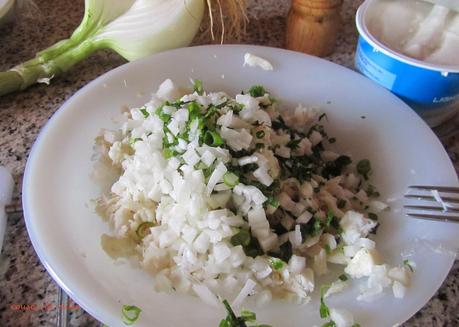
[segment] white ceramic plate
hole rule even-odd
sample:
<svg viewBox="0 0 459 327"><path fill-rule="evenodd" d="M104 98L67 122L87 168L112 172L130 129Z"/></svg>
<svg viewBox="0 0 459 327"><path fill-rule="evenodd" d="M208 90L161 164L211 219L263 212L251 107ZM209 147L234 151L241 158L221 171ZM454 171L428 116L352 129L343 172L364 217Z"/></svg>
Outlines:
<svg viewBox="0 0 459 327"><path fill-rule="evenodd" d="M439 249L455 249L458 245L459 225L409 219L401 211L401 196L409 184L458 185L456 173L441 144L424 122L396 97L364 77L345 68L317 58L278 49L247 46L206 46L170 51L119 67L97 79L75 94L52 118L42 131L33 148L26 167L23 190L23 201L28 232L40 259L54 279L89 313L110 326L122 325L120 309L123 304L134 304L143 309L138 326L217 326L225 310L208 307L196 298L177 294L155 294L149 275L126 264L115 264L100 248L100 235L109 230L87 203L97 196L97 189L90 180L94 139L100 128L114 127L110 119L118 114L121 106L140 106L165 78L171 78L179 85L189 85L189 78L201 79L207 89L227 91L232 94L256 84L262 84L284 103L293 106L299 103L322 107L330 121L328 129L338 139L337 146L357 158L370 158L374 169L373 180L385 198L393 198L392 211L384 216L376 239L387 263L400 264L403 259L401 254L410 255L417 265L412 287L403 300L394 299L390 292L374 303L355 302L358 286L329 299L329 305L349 309L362 326L389 326L406 320L423 306L440 286L452 265L453 257L450 252L435 253ZM260 321L276 326L305 326L320 325L317 296L309 304L302 306L277 302L256 310ZM274 71L264 71L258 68L242 67L244 52L250 52L268 59L275 67Z"/></svg>

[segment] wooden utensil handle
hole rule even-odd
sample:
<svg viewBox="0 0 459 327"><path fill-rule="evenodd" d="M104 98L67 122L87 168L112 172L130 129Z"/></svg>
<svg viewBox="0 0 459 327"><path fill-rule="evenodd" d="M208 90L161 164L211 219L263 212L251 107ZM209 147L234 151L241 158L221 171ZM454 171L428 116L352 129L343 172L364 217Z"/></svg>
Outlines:
<svg viewBox="0 0 459 327"><path fill-rule="evenodd" d="M325 56L329 55L333 52L338 33L342 26L340 13L343 0L292 0L292 6L289 12L287 21L286 40L286 48L318 56Z"/></svg>

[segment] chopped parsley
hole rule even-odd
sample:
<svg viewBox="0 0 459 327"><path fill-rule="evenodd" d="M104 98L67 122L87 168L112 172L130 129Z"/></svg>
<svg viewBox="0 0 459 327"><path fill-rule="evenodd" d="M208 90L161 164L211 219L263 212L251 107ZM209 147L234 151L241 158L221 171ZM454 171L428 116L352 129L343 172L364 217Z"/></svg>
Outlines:
<svg viewBox="0 0 459 327"><path fill-rule="evenodd" d="M358 162L356 168L358 173L363 176L365 180L368 180L371 172L371 164L369 160L367 159L363 159Z"/></svg>
<svg viewBox="0 0 459 327"><path fill-rule="evenodd" d="M249 91L250 96L255 97L260 97L264 96L266 92L263 86L259 85L255 85L250 88Z"/></svg>
<svg viewBox="0 0 459 327"><path fill-rule="evenodd" d="M140 109L140 112L143 114L144 118L148 118L150 114L145 107L144 107Z"/></svg>

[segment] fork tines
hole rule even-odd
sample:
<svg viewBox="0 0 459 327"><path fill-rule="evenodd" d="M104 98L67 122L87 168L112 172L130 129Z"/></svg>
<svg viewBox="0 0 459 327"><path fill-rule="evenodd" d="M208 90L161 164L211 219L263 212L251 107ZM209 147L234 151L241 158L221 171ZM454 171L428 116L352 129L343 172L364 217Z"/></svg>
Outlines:
<svg viewBox="0 0 459 327"><path fill-rule="evenodd" d="M407 211L406 214L411 217L429 219L444 221L450 221L459 222L459 187L443 186L414 185L408 187L408 192L405 196L405 202L404 207Z"/></svg>

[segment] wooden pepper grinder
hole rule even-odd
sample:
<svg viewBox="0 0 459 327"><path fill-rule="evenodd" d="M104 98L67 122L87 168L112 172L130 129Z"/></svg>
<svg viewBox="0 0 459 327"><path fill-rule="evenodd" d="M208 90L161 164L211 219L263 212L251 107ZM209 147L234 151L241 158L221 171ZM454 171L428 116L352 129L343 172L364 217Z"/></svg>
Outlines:
<svg viewBox="0 0 459 327"><path fill-rule="evenodd" d="M333 51L335 46L338 33L342 25L340 13L343 0L292 0L292 5L288 15L286 35L286 48L322 57L330 55Z"/></svg>

